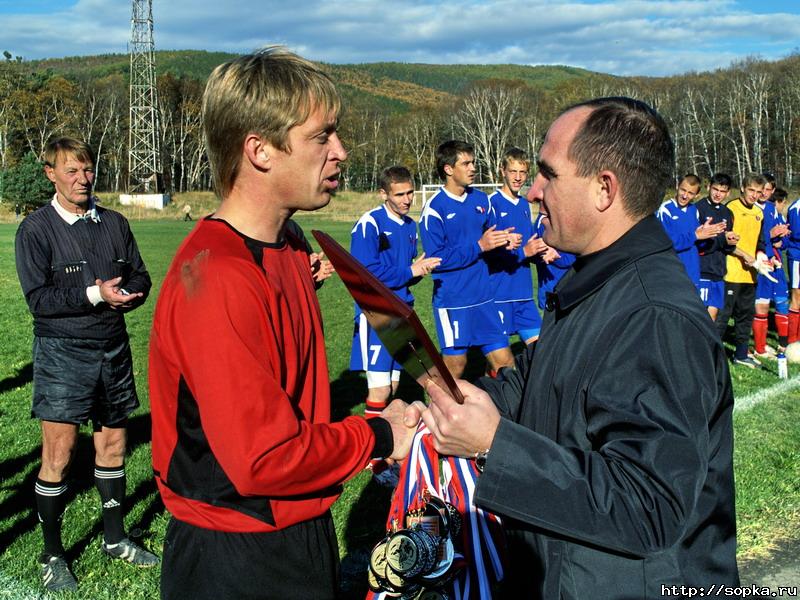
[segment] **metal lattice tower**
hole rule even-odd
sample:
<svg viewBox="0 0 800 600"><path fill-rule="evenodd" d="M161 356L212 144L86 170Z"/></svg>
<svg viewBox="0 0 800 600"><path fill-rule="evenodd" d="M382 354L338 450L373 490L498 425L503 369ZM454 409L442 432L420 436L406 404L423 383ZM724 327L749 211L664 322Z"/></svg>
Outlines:
<svg viewBox="0 0 800 600"><path fill-rule="evenodd" d="M160 165L159 134L153 34L152 0L132 0L131 39L129 47L130 61L130 119L129 142L129 170L128 191L132 194L140 194L157 193L161 171Z"/></svg>

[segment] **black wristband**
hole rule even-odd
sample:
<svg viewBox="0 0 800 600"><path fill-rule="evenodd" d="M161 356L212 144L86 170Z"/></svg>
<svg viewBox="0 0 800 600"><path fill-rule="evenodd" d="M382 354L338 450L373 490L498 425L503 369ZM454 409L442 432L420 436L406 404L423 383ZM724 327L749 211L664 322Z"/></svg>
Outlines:
<svg viewBox="0 0 800 600"><path fill-rule="evenodd" d="M380 417L375 417L367 420L368 425L371 427L375 437L375 443L372 452L372 458L385 458L390 456L393 451L394 440L390 423L386 420Z"/></svg>

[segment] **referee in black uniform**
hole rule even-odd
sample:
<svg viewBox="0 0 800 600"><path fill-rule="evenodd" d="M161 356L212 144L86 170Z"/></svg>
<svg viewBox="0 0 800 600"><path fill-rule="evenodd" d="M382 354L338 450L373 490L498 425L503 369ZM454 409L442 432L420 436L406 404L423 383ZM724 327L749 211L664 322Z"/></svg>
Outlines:
<svg viewBox="0 0 800 600"><path fill-rule="evenodd" d="M95 451L95 481L103 504L104 553L139 566L157 565L159 558L130 541L123 530L123 503L125 492L126 419L139 405L135 387L124 313L140 306L146 299L152 284L126 219L121 214L98 207L92 195L95 159L92 149L82 141L64 137L51 140L45 148L45 174L55 186L54 199L21 222L16 237L16 265L20 282L34 322L32 416L42 420L42 463L35 486L36 506L43 533L44 547L40 560L44 587L49 591L77 589L77 583L65 559L61 536L61 516L65 508L68 470L76 447L79 426L92 420Z"/></svg>

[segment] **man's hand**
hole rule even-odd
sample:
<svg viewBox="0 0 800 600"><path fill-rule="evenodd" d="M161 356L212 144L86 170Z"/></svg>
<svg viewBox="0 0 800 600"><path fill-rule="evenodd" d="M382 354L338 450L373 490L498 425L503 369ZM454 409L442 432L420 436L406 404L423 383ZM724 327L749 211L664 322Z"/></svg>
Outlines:
<svg viewBox="0 0 800 600"><path fill-rule="evenodd" d="M331 276L336 271L330 261L326 260L323 252L318 253L312 252L309 256L312 275L313 278L316 283L320 283Z"/></svg>
<svg viewBox="0 0 800 600"><path fill-rule="evenodd" d="M788 236L790 232L788 224L777 224L771 228L769 234L771 238L783 237Z"/></svg>
<svg viewBox="0 0 800 600"><path fill-rule="evenodd" d="M740 237L736 232L732 231L726 231L725 237L727 245L734 246L737 244L740 239Z"/></svg>
<svg viewBox="0 0 800 600"><path fill-rule="evenodd" d="M696 239L700 240L712 238L726 230L726 225L725 220L715 224L712 224L712 217L708 217L704 223L695 229Z"/></svg>
<svg viewBox="0 0 800 600"><path fill-rule="evenodd" d="M129 293L125 290L120 288L119 285L122 280L121 276L103 282L100 278L95 280L95 285L99 286L99 291L103 301L107 303L113 309L129 307L138 298L143 296L143 292Z"/></svg>
<svg viewBox="0 0 800 600"><path fill-rule="evenodd" d="M543 255L550 247L545 243L543 239L534 234L526 243L523 249L525 257L530 258L539 255Z"/></svg>
<svg viewBox="0 0 800 600"><path fill-rule="evenodd" d="M478 242L478 244L482 252L486 252L495 248L508 245L509 239L509 233L513 228L498 231L496 229L496 225L493 225L485 230Z"/></svg>
<svg viewBox="0 0 800 600"><path fill-rule="evenodd" d="M510 251L517 250L521 246L522 242L522 235L520 234L512 233L514 227L511 227L505 230L508 235L508 240L506 245L506 249Z"/></svg>
<svg viewBox="0 0 800 600"><path fill-rule="evenodd" d="M771 274L774 269L774 265L763 251L758 251L752 267L759 273L774 283L778 283L777 279L772 276Z"/></svg>
<svg viewBox="0 0 800 600"><path fill-rule="evenodd" d="M421 277L430 274L441 263L441 259L437 257L425 258L425 253L423 253L411 264L411 269L413 277Z"/></svg>
<svg viewBox="0 0 800 600"><path fill-rule="evenodd" d="M458 380L457 383L464 397L464 404L459 404L447 393L432 382L427 383L426 390L432 401L428 409L422 413L422 419L434 437L434 446L439 453L470 458L491 447L501 416L488 394L479 388L463 380Z"/></svg>
<svg viewBox="0 0 800 600"><path fill-rule="evenodd" d="M378 415L387 421L391 426L394 442L393 451L389 459L397 461L405 458L409 453L414 435L416 432L419 421L418 413L425 409L425 405L418 401L410 405L399 399L395 399Z"/></svg>
<svg viewBox="0 0 800 600"><path fill-rule="evenodd" d="M546 264L550 264L562 256L560 254L555 248L548 247L544 254L542 256L542 261Z"/></svg>

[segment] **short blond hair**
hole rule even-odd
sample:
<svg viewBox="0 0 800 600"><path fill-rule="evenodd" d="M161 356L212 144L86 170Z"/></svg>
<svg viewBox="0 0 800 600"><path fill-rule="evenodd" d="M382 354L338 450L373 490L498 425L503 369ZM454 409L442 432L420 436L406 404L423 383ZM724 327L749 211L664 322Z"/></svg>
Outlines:
<svg viewBox="0 0 800 600"><path fill-rule="evenodd" d="M203 123L212 175L217 193L224 198L231 190L239 170L243 144L246 136L252 133L263 137L273 146L283 151L290 152L287 141L290 128L304 123L315 109L320 108L328 114L339 115L341 100L331 79L318 66L280 46L270 46L251 54L238 57L215 68L207 83L203 98Z"/></svg>
<svg viewBox="0 0 800 600"><path fill-rule="evenodd" d="M67 136L53 137L46 143L43 154L44 164L54 169L59 155L67 155L81 161L91 163L92 165L96 164L95 154L91 147L84 141Z"/></svg>

